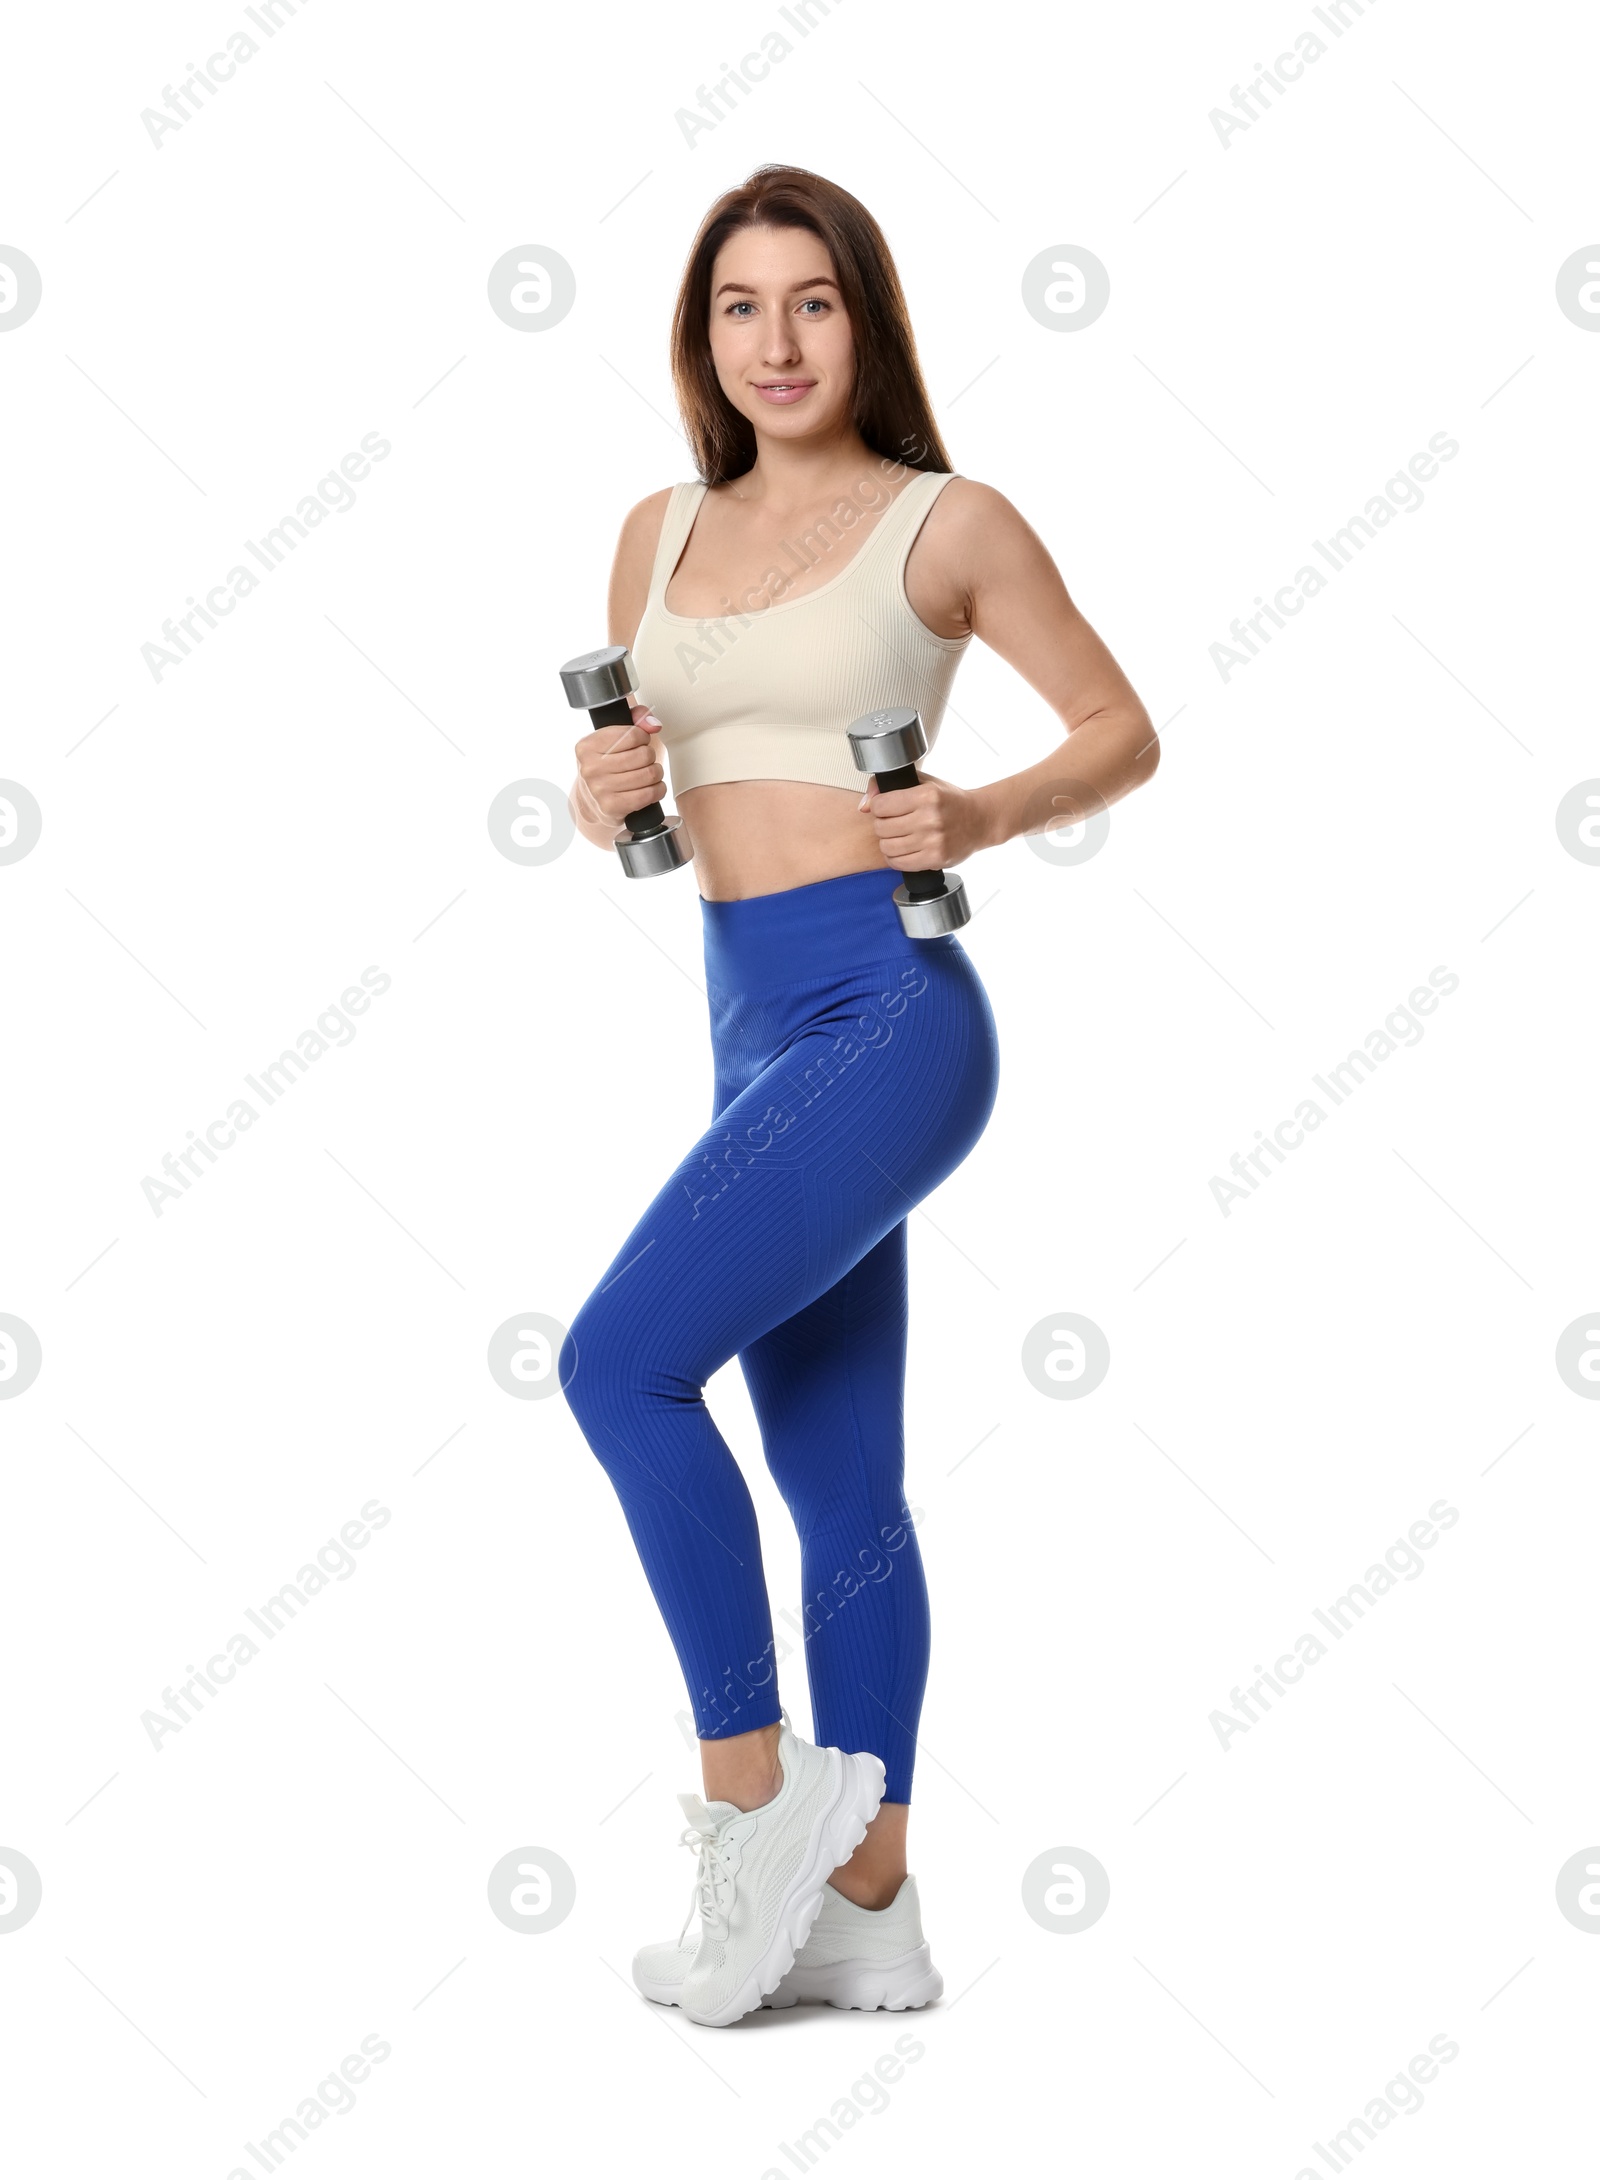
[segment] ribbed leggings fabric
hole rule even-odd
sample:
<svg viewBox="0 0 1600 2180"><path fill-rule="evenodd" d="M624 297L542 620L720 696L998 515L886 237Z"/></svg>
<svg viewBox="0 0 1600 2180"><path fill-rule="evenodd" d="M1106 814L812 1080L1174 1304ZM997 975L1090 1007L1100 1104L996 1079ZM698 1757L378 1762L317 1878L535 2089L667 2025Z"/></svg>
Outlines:
<svg viewBox="0 0 1600 2180"><path fill-rule="evenodd" d="M878 1753L887 1768L886 1800L908 1802L929 1656L929 1610L921 1560L905 1497L903 1406L907 1344L907 1213L962 1162L984 1129L998 1093L995 1018L977 970L954 934L922 941L904 935L891 896L900 874L885 867L734 902L701 901L715 1079L712 1123L663 1184L574 1318L558 1359L559 1383L588 1443L609 1474L680 1664L700 1738L722 1738L777 1721L780 1703L773 1631L754 1506L740 1470L703 1398L709 1376L737 1354L761 1432L765 1459L799 1533L805 1659L816 1743Z"/></svg>

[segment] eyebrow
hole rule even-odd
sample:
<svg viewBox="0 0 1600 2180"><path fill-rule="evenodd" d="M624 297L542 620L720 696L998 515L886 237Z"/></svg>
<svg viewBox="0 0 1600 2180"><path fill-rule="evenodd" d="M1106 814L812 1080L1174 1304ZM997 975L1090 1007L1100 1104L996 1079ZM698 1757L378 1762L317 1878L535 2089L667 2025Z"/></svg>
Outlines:
<svg viewBox="0 0 1600 2180"><path fill-rule="evenodd" d="M792 294L807 289L823 286L831 287L840 293L837 283L827 276L818 277L792 284L786 292ZM753 295L758 291L744 283L724 282L716 290L712 300L727 292Z"/></svg>

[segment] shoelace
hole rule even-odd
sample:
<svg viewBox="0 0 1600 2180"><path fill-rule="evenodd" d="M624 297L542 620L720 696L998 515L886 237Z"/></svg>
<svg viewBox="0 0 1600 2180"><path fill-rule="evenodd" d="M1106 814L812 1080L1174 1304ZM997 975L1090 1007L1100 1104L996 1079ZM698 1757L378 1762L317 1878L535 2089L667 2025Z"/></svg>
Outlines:
<svg viewBox="0 0 1600 2180"><path fill-rule="evenodd" d="M727 1841L716 1827L708 1829L691 1824L680 1835L680 1844L698 1849L697 1870L684 1922L680 1930L678 1944L682 1945L692 1919L698 1908L705 1934L714 1938L725 1938L728 1927L722 1892L725 1883L731 1901L732 1873L726 1866Z"/></svg>
<svg viewBox="0 0 1600 2180"><path fill-rule="evenodd" d="M717 1939L728 1936L728 1914L733 1902L735 1877L730 1850L733 1846L732 1829L742 1820L731 1816L707 1828L691 1821L680 1835L680 1844L697 1849L697 1868L689 1904L678 1938L680 1948L698 1908L705 1935ZM687 1814L700 1805L695 1797L685 1794L678 1797ZM793 1732L787 1708L779 1710L782 1729Z"/></svg>

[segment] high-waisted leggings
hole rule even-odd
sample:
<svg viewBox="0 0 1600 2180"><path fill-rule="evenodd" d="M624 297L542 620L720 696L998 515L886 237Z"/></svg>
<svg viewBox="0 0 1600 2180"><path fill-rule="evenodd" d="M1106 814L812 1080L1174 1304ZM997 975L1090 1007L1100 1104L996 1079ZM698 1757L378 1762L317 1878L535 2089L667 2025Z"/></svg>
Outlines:
<svg viewBox="0 0 1600 2180"><path fill-rule="evenodd" d="M780 1704L774 1640L754 1506L742 1475L702 1396L708 1377L737 1354L760 1428L765 1458L800 1535L803 1640L816 1742L883 1758L887 1801L908 1802L930 1651L924 1573L904 1490L903 1402L907 1345L907 1214L966 1157L987 1124L999 1084L995 1021L979 974L954 934L921 941L904 935L891 896L900 874L885 866L740 901L701 901L715 1076L713 1121L663 1184L574 1318L557 1364L565 1399L612 1481L684 1676L700 1739L724 1738L778 1721Z"/></svg>

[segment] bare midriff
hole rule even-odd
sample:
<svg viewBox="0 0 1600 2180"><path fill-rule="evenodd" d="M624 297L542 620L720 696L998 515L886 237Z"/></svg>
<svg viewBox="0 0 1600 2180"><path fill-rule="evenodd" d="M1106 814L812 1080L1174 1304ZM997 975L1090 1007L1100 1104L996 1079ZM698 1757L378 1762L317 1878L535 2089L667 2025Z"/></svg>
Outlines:
<svg viewBox="0 0 1600 2180"><path fill-rule="evenodd" d="M692 840L699 891L708 900L733 900L799 887L858 870L889 868L870 817L857 808L861 796L854 790L786 780L743 780L708 784L684 790L675 800Z"/></svg>

